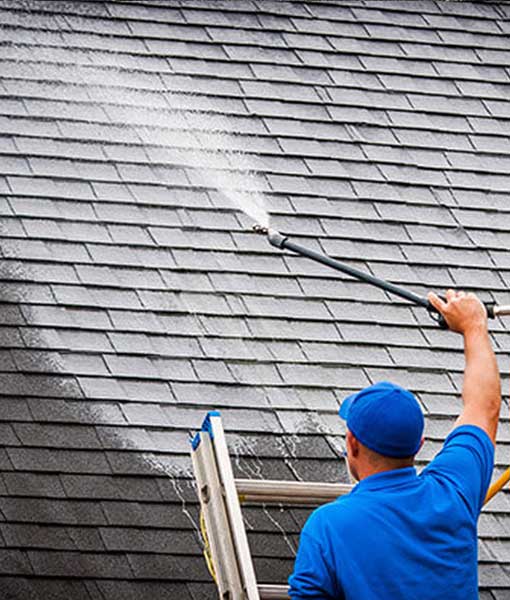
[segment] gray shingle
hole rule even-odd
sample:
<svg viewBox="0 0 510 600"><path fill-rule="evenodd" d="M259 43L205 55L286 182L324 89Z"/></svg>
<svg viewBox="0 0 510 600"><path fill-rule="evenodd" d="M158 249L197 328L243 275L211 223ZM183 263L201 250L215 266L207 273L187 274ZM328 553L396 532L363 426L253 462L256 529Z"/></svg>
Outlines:
<svg viewBox="0 0 510 600"><path fill-rule="evenodd" d="M396 369L387 369L383 370L371 368L367 370L367 374L372 382L378 381L385 377L401 385L414 391L432 391L444 393L451 393L456 391L447 375L437 372L411 371Z"/></svg>
<svg viewBox="0 0 510 600"><path fill-rule="evenodd" d="M464 288L475 289L479 290L485 288L491 289L500 288L504 286L503 282L497 273L486 269L480 269L457 267L459 268L450 268L449 270L455 283L459 287Z"/></svg>
<svg viewBox="0 0 510 600"><path fill-rule="evenodd" d="M342 324L339 327L343 338L349 342L360 343L371 343L392 346L392 345L415 346L422 347L425 339L418 328L388 326L386 325L357 325Z"/></svg>
<svg viewBox="0 0 510 600"><path fill-rule="evenodd" d="M299 84L277 83L270 82L270 83L258 81L249 81L240 83L247 96L266 98L276 98L285 101L293 100L301 102L317 102L321 99L313 87Z"/></svg>
<svg viewBox="0 0 510 600"><path fill-rule="evenodd" d="M55 180L40 178L36 181L38 195L45 196L67 198L88 200L93 198L91 187L89 183L73 180L64 181L60 182ZM7 179L10 188L14 194L18 194L24 196L32 195L34 191L34 179L31 177L8 177Z"/></svg>
<svg viewBox="0 0 510 600"><path fill-rule="evenodd" d="M400 5L396 2L389 2L388 5L383 5L379 2L376 2L372 5L368 5L367 8L354 7L351 9L353 14L361 20L368 22L385 23L394 23L400 25L405 25L413 27L423 27L427 22L423 16L412 11L415 6L420 6L420 2L411 2L405 5ZM382 10L377 10L378 7L383 8L390 8L391 12L385 12Z"/></svg>
<svg viewBox="0 0 510 600"><path fill-rule="evenodd" d="M164 413L160 407L146 403L141 404L137 403L130 403L128 404L124 403L122 407L122 411L130 424L146 426L164 425L169 423Z"/></svg>
<svg viewBox="0 0 510 600"><path fill-rule="evenodd" d="M262 47L268 46L271 47L286 47L285 41L279 32L241 29L232 29L232 27L209 27L206 29L213 41L225 44L234 44L238 43L247 44L253 44ZM258 25L257 21L254 22Z"/></svg>
<svg viewBox="0 0 510 600"><path fill-rule="evenodd" d="M231 60L242 62L250 62L271 63L271 58L284 64L290 64L299 65L300 61L294 51L289 49L261 48L256 46L242 45L224 45L224 49ZM231 66L229 70L233 68Z"/></svg>
<svg viewBox="0 0 510 600"><path fill-rule="evenodd" d="M435 228L430 226L410 225L406 227L413 242L418 242L430 244L443 244L458 247L473 247L473 242L471 238L462 227L444 228Z"/></svg>
<svg viewBox="0 0 510 600"><path fill-rule="evenodd" d="M89 426L66 426L60 425L56 426L48 425L40 425L24 423L15 425L14 430L22 445L26 446L49 447L57 447L83 449L100 449L99 440L93 428Z"/></svg>
<svg viewBox="0 0 510 600"><path fill-rule="evenodd" d="M196 553L200 548L197 541L192 532L186 531L179 532L178 536L170 541L169 535L167 530L152 530L150 533L142 529L114 528L108 528L101 531L102 537L107 548L111 551L146 552L170 553L170 551L187 554ZM171 546L177 543L177 546Z"/></svg>
<svg viewBox="0 0 510 600"><path fill-rule="evenodd" d="M3 269L0 295L3 305L0 421L6 447L1 454L0 508L4 517L2 541L32 560L32 579L22 578L25 563L4 562L3 589L14 598L141 599L163 596L200 600L214 596L195 533L198 516L187 438L211 406L221 407L236 468L243 475L337 480L344 429L335 412L344 395L376 378L393 378L416 389L430 417L420 467L433 457L458 411L463 361L460 340L436 328L423 310L392 301L380 290L274 248L248 230L251 225L214 186L218 167L232 189L258 189L265 193L273 224L298 242L424 293L430 288L468 284L505 303L509 283L507 215L506 66L504 4L371 1L344 4L197 0L137 3L39 1L36 12L6 0L1 10L3 27L0 140L5 166L0 188ZM500 493L481 522L482 594L498 588L505 598L507 551L493 540L506 531L510 505ZM258 573L282 582L291 568L291 557L269 518L249 514ZM296 542L306 510L270 514ZM502 359L509 340L503 321L491 330ZM502 472L508 437L502 428L496 469ZM246 158L256 177L247 177L240 163ZM77 578L68 581L69 563Z"/></svg>
<svg viewBox="0 0 510 600"><path fill-rule="evenodd" d="M441 207L420 206L416 204L405 207L401 204L389 203L380 203L376 204L377 210L386 221L392 221L412 223L417 222L421 225L433 224L439 226L454 226L456 222L449 209Z"/></svg>
<svg viewBox="0 0 510 600"><path fill-rule="evenodd" d="M224 426L226 431L244 432L245 431L278 433L281 429L273 412L258 410L240 410L225 410L221 411Z"/></svg>
<svg viewBox="0 0 510 600"><path fill-rule="evenodd" d="M332 299L359 300L362 296L365 301L384 301L386 297L383 291L373 286L367 286L363 283L357 282L353 280L339 280L335 278L329 279L313 277L299 277L300 284L307 296L312 298L316 297L322 300Z"/></svg>
<svg viewBox="0 0 510 600"><path fill-rule="evenodd" d="M245 296L244 301L250 314L252 315L273 316L288 318L306 318L323 319L328 320L330 316L324 304L320 302L295 299L276 299L269 297L266 298L258 296Z"/></svg>
<svg viewBox="0 0 510 600"><path fill-rule="evenodd" d="M101 553L95 554L91 553L87 555L87 561L80 560L81 553L75 552L41 552L29 551L28 554L33 569L36 574L44 576L63 577L71 570L79 577L106 577L110 576L114 573L118 573L125 577L131 575L131 570L125 557Z"/></svg>
<svg viewBox="0 0 510 600"><path fill-rule="evenodd" d="M246 99L245 103L251 115L270 117L279 117L295 119L313 119L322 121L327 120L328 116L327 109L317 103L313 104L306 104L303 102L283 102L276 99L272 100L262 99Z"/></svg>
<svg viewBox="0 0 510 600"><path fill-rule="evenodd" d="M436 195L429 189L420 186L410 185L402 186L397 184L374 182L364 182L353 182L353 187L356 193L356 197L363 200L371 202L375 200L390 201L395 201L403 203L431 205L437 205L438 201ZM414 152L421 152L418 150L405 150L412 156Z"/></svg>
<svg viewBox="0 0 510 600"><path fill-rule="evenodd" d="M499 137L490 135L472 135L471 139L475 148L480 151L497 152L503 154L508 154L509 150L509 146L507 138L503 137Z"/></svg>
<svg viewBox="0 0 510 600"><path fill-rule="evenodd" d="M368 345L339 344L314 342L303 342L300 345L307 359L315 362L328 363L326 362L362 365L390 365L391 361L389 353L384 348L372 347Z"/></svg>
<svg viewBox="0 0 510 600"><path fill-rule="evenodd" d="M77 472L90 473L100 473L111 474L111 469L103 453L84 450L75 451L66 449L64 450L32 448L8 448L9 458L16 470L43 472L66 472L73 473Z"/></svg>
<svg viewBox="0 0 510 600"><path fill-rule="evenodd" d="M398 141L406 145L430 148L442 148L456 150L471 150L472 148L468 136L462 133L453 133L437 131L427 131L415 129L399 129L392 130Z"/></svg>
<svg viewBox="0 0 510 600"><path fill-rule="evenodd" d="M192 41L194 37L193 33L189 34L188 27L182 30L182 41L175 36L176 39L155 39L147 38L143 39L143 50L148 49L149 52L162 56L178 56L200 58L223 59L226 55L221 46L216 46L206 43ZM190 41L185 41L188 37Z"/></svg>
<svg viewBox="0 0 510 600"><path fill-rule="evenodd" d="M278 372L277 365L251 362L239 363L229 362L228 367L229 371L232 375L234 381L241 384L252 385L277 385L283 382Z"/></svg>
<svg viewBox="0 0 510 600"><path fill-rule="evenodd" d="M291 1L283 0L277 3L273 3L269 5L262 0L253 0L254 6L261 12L266 12L271 15L301 16L309 17L310 12L308 8Z"/></svg>
<svg viewBox="0 0 510 600"><path fill-rule="evenodd" d="M489 114L485 103L478 99L442 97L438 98L437 97L423 94L409 94L408 98L415 109L427 112L440 112L449 114L478 115L486 116Z"/></svg>
<svg viewBox="0 0 510 600"><path fill-rule="evenodd" d="M407 306L401 306L380 304L376 305L365 302L361 307L359 302L332 301L328 301L327 305L335 319L347 322L352 321L356 321L380 323L388 323L398 325L407 325L411 326L415 324L414 318L410 310Z"/></svg>
<svg viewBox="0 0 510 600"><path fill-rule="evenodd" d="M369 35L373 38L388 39L393 40L395 39L407 42L413 42L434 43L439 42L441 38L437 32L426 28L407 28L390 25L376 24L368 24L365 26Z"/></svg>
<svg viewBox="0 0 510 600"><path fill-rule="evenodd" d="M364 239L372 241L377 240L383 241L390 240L393 242L401 242L409 240L408 235L404 227L398 224L388 224L379 222L361 221L337 219L320 219L326 232L330 235L341 237L352 238L356 240Z"/></svg>
<svg viewBox="0 0 510 600"><path fill-rule="evenodd" d="M244 293L248 294L255 293L260 295L265 293L277 296L282 295L300 295L300 290L299 286L295 280L287 275L283 274L280 276L247 274L239 273L226 273L210 273L209 278L214 288L218 292Z"/></svg>
<svg viewBox="0 0 510 600"><path fill-rule="evenodd" d="M235 338L214 338L204 337L199 340L201 349L203 350L204 355L213 358L221 358L225 359L229 358L242 359L257 359L266 360L273 357L267 344L260 342Z"/></svg>
<svg viewBox="0 0 510 600"><path fill-rule="evenodd" d="M283 364L278 367L281 374L285 381L293 385L355 387L361 387L368 385L368 381L361 369L350 369L338 367L334 367L311 365L291 365Z"/></svg>
<svg viewBox="0 0 510 600"><path fill-rule="evenodd" d="M322 36L310 34L309 35L301 33L283 33L282 36L288 46L292 48L296 48L308 50L323 50L330 51L332 47L331 43L325 38ZM293 28L293 26L289 20L289 28Z"/></svg>
<svg viewBox="0 0 510 600"><path fill-rule="evenodd" d="M159 503L153 502L146 504L148 511L143 512L143 505L133 502L117 501L102 502L102 507L109 525L120 526L126 525L131 526L144 526L161 527L176 526L184 529L189 522L181 511L176 511L172 513L172 520L168 519L168 511L165 519L165 506Z"/></svg>
<svg viewBox="0 0 510 600"><path fill-rule="evenodd" d="M58 475L36 473L6 472L2 474L3 483L7 492L14 496L27 496L27 497L40 495L53 498L61 498L65 497L66 493Z"/></svg>
<svg viewBox="0 0 510 600"><path fill-rule="evenodd" d="M441 32L441 37L446 43L458 46L479 47L497 48L501 45L499 36L486 35L482 33L474 34L468 31L460 31L446 30Z"/></svg>
<svg viewBox="0 0 510 600"><path fill-rule="evenodd" d="M113 5L107 9L110 15L118 18L157 21L176 23L181 23L185 20L179 9L166 7L159 8L155 7L149 10L147 7L134 5Z"/></svg>
<svg viewBox="0 0 510 600"><path fill-rule="evenodd" d="M387 180L391 182L406 183L410 181L415 184L445 186L449 183L445 174L439 171L430 169L411 167L387 165L381 165L379 168Z"/></svg>
<svg viewBox="0 0 510 600"><path fill-rule="evenodd" d="M467 267L471 267L476 266L481 267L490 268L490 260L489 253L478 250L475 251L471 250L451 248L423 246L416 244L412 244L402 249L409 261L423 264L460 265Z"/></svg>
<svg viewBox="0 0 510 600"><path fill-rule="evenodd" d="M505 129L506 121L503 119L492 118L476 117L468 117L469 123L475 133L484 134L491 134L500 135Z"/></svg>

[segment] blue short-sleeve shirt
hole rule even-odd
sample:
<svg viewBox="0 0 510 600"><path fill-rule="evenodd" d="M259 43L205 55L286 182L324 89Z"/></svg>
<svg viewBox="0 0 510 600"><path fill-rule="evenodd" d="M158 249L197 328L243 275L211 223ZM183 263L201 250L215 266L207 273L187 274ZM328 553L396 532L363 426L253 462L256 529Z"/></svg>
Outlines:
<svg viewBox="0 0 510 600"><path fill-rule="evenodd" d="M458 427L448 436L442 449L430 464L418 475L413 466L376 474L364 479L347 495L314 511L303 528L294 571L289 580L291 599L338 600L478 600L477 549L477 521L491 479L494 457L494 447L488 435L481 429L470 424Z"/></svg>

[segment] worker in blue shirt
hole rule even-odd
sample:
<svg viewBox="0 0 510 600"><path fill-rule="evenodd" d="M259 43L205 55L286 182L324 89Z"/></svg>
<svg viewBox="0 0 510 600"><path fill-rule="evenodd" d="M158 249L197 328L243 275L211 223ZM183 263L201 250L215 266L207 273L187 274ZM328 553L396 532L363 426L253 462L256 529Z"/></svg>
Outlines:
<svg viewBox="0 0 510 600"><path fill-rule="evenodd" d="M294 570L289 580L289 593L292 600L478 600L477 549L477 522L490 481L493 467L495 442L501 401L499 371L489 338L486 310L475 295L448 290L445 301L430 293L429 300L445 318L450 329L462 334L464 339L465 365L463 388L463 410L440 452L418 476L414 467L414 459L423 442L423 415L417 400L409 391L389 382L379 382L349 397L343 402L339 411L347 426L346 441L348 467L353 477L359 482L349 494L319 508L309 517L302 532Z"/></svg>

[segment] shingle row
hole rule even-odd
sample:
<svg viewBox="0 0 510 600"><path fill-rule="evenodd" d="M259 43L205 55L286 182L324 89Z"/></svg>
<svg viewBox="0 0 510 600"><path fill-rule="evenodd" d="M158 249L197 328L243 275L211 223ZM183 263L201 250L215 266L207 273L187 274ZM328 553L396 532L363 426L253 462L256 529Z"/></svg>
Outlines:
<svg viewBox="0 0 510 600"><path fill-rule="evenodd" d="M275 225L302 243L426 294L428 286L466 285L506 303L510 269L505 252L508 245L506 110L508 8L504 3L382 2L167 1L78 3L31 1L29 13L17 2L2 0L0 110L0 212L2 219L0 429L5 443L0 456L3 559L0 584L14 597L107 599L164 596L202 600L213 595L197 535L197 501L191 482L188 437L211 405L221 408L238 476L337 480L344 432L335 411L345 394L379 378L391 378L417 391L427 416L427 440L419 467L436 454L458 411L463 363L459 340L436 328L424 310L391 301L379 290L354 282L298 257L274 251L216 189L218 170L229 188L265 192ZM308 510L245 509L257 573L262 580L282 582L290 570L297 537ZM480 570L483 600L501 600L507 592L509 495L501 492L481 519ZM506 467L508 419L503 420L496 460L497 475ZM492 330L502 368L510 333L502 322Z"/></svg>

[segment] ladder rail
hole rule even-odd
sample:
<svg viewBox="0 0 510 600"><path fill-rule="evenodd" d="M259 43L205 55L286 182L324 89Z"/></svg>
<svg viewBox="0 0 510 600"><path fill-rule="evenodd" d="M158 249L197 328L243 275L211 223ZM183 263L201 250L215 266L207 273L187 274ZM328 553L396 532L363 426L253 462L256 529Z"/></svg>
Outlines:
<svg viewBox="0 0 510 600"><path fill-rule="evenodd" d="M235 479L219 412L212 411L207 414L200 431L192 441L192 459L198 490L198 494L205 522L205 528L210 547L210 553L214 568L214 578L222 600L289 600L288 586L279 584L257 584L253 561L241 510L241 502L262 504L273 503L316 506L333 500L342 495L350 492L353 486L349 484L272 480Z"/></svg>
<svg viewBox="0 0 510 600"><path fill-rule="evenodd" d="M198 490L198 494L207 534L214 571L214 578L221 598L243 598L243 593L242 581L233 541L228 522L225 504L223 499L222 486L215 462L214 450L209 435L204 432L199 432L199 445L192 453L192 459Z"/></svg>
<svg viewBox="0 0 510 600"><path fill-rule="evenodd" d="M260 600L253 563L247 537L238 496L222 423L219 415L210 417L211 436L214 440L214 447L220 475L222 481L226 506L230 521L231 529L237 552L237 556L247 600Z"/></svg>

